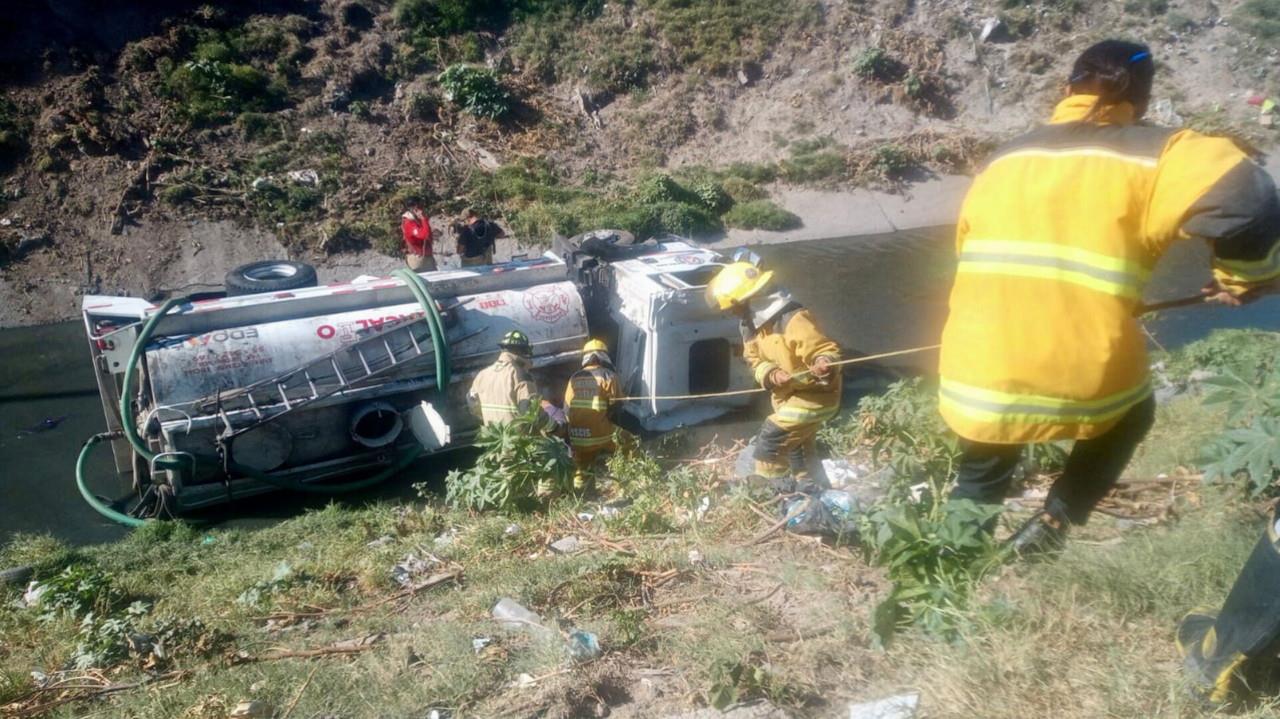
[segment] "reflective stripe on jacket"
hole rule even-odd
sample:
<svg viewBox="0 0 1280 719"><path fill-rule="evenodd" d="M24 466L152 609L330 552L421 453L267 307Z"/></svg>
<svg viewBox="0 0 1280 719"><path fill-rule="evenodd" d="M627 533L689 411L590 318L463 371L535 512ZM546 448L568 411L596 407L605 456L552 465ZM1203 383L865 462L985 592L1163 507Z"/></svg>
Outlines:
<svg viewBox="0 0 1280 719"><path fill-rule="evenodd" d="M839 345L819 330L808 309L800 308L782 314L776 320L758 329L744 343L744 357L750 365L756 381L770 391L775 414L770 419L784 429L800 425L823 421L832 417L840 411L841 377L838 369L832 369L824 383L810 374L776 388L769 382L769 375L777 368L794 375L807 371L818 357L824 356L835 362L839 359Z"/></svg>
<svg viewBox="0 0 1280 719"><path fill-rule="evenodd" d="M485 424L509 421L526 412L538 393L525 361L509 352L502 351L494 364L484 369L475 377L467 396L469 410Z"/></svg>
<svg viewBox="0 0 1280 719"><path fill-rule="evenodd" d="M1071 96L1059 104L1049 124L1020 137L998 151L967 194L957 229L958 265L942 347L940 407L946 422L961 436L981 442L1016 443L1099 436L1150 393L1144 337L1134 315L1154 265L1173 241L1190 236L1208 241L1213 251L1213 270L1221 283L1237 290L1280 276L1276 237L1280 232L1280 203L1270 177L1229 140L1133 123L1130 105L1111 106L1086 122L1096 100L1091 96Z"/></svg>
<svg viewBox="0 0 1280 719"><path fill-rule="evenodd" d="M591 447L605 445L612 441L614 426L607 416L611 400L620 395L616 373L610 369L593 363L572 375L565 392L565 406L567 410L570 442L574 447Z"/></svg>

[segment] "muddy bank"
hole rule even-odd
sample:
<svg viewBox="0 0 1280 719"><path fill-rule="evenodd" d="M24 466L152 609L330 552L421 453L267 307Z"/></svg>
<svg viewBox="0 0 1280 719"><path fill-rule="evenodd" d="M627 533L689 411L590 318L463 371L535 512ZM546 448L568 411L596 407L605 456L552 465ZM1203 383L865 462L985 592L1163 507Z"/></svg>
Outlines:
<svg viewBox="0 0 1280 719"><path fill-rule="evenodd" d="M293 259L316 264L320 282L342 281L363 274L385 274L402 265L402 260L371 250L333 254L319 258L291 252L275 233L225 220L178 220L148 217L115 236L104 229L79 237L79 260L68 261L53 245L65 246L66 237L37 248L0 275L0 328L36 325L78 318L82 294L109 294L147 297L221 289L225 273L238 265L262 259ZM802 218L803 226L787 232L730 230L725 236L706 239L710 247L719 248L866 236L952 224L970 179L963 177L941 177L913 185L900 195L861 189L840 191L782 188L775 195L777 202ZM497 259L505 259L520 253L538 254L543 248L524 247L509 237L498 242ZM440 267L458 266L457 256L437 254ZM436 253L453 250L452 238L436 239ZM433 228L447 227L447 218L432 218Z"/></svg>

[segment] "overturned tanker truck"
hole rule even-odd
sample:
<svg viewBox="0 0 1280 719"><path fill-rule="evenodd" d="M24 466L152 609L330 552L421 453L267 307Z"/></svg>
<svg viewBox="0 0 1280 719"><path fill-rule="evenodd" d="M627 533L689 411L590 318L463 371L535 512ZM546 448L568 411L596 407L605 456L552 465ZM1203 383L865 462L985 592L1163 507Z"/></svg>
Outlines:
<svg viewBox="0 0 1280 719"><path fill-rule="evenodd" d="M705 285L726 259L674 237L637 243L624 232L600 231L565 240L541 257L485 266L367 278L317 287L311 267L289 262L253 263L229 274L226 293L169 300L160 306L136 297L85 296L83 317L109 431L86 444L77 468L82 495L101 512L117 519L179 513L281 489L333 493L362 487L384 479L421 457L467 444L478 427L464 400L473 376L496 358L498 338L517 327L532 339L535 373L545 397L557 400L588 336L603 338L610 345L625 395L648 399L626 402L625 411L645 430L660 431L704 421L750 403L750 394L694 402L661 397L722 392L750 387L736 321L710 309L703 299ZM128 515L107 507L87 490L83 476L85 459L94 443L111 441L118 476L137 498Z"/></svg>

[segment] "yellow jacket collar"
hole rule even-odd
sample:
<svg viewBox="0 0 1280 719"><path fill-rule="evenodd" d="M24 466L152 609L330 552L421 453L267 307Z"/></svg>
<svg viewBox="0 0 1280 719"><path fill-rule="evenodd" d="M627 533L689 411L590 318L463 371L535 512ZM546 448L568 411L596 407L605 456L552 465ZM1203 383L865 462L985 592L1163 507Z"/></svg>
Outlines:
<svg viewBox="0 0 1280 719"><path fill-rule="evenodd" d="M1092 95L1077 94L1069 96L1057 104L1049 123L1054 124L1084 121L1095 107L1099 97ZM1135 121L1133 105L1123 102L1118 104L1100 107L1090 120L1097 124L1129 124Z"/></svg>

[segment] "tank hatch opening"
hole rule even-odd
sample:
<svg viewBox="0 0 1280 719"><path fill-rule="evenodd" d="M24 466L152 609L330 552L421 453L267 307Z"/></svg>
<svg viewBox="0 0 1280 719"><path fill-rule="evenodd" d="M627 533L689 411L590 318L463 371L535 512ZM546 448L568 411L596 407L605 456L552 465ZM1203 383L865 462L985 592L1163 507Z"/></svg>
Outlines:
<svg viewBox="0 0 1280 719"><path fill-rule="evenodd" d="M730 364L733 346L725 338L712 338L693 342L689 347L689 370L688 385L690 394L703 394L723 392L730 388Z"/></svg>
<svg viewBox="0 0 1280 719"><path fill-rule="evenodd" d="M376 402L361 406L353 413L350 425L350 433L353 440L364 447L379 448L392 444L403 430L403 420L393 406L387 403Z"/></svg>

